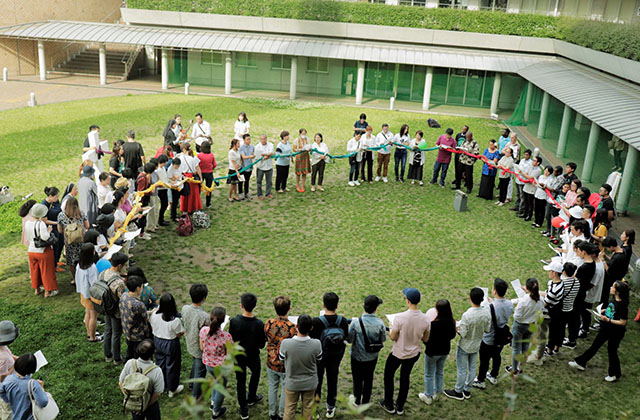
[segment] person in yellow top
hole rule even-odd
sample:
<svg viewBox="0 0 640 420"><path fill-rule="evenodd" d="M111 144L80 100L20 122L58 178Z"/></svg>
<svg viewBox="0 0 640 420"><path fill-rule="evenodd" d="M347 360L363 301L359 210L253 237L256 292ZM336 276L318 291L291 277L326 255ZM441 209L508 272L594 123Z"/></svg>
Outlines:
<svg viewBox="0 0 640 420"><path fill-rule="evenodd" d="M605 250L603 249L602 241L608 236L608 231L611 227L608 216L608 211L603 208L597 210L596 215L594 222L594 230L592 236L594 240L598 242L601 251Z"/></svg>

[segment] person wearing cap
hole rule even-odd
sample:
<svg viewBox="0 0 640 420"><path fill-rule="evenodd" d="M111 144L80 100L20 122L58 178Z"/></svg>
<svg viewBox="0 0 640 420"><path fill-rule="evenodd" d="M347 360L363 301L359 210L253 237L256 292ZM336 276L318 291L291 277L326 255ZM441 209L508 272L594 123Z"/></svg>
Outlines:
<svg viewBox="0 0 640 420"><path fill-rule="evenodd" d="M390 338L394 343L391 352L386 361L384 371L384 399L379 401L380 407L388 413L402 415L410 386L410 375L413 367L420 357L420 342L428 342L430 330L430 319L417 308L421 298L420 292L414 288L405 288L403 292L408 310L395 316L390 327ZM394 376L398 368L400 368L400 387L397 399L393 403L394 385Z"/></svg>
<svg viewBox="0 0 640 420"><path fill-rule="evenodd" d="M547 271L549 280L546 291L540 293L543 298L543 320L537 330L537 336L535 340L537 346L528 357L527 362L539 366L543 364L545 359L543 356L549 357L554 354L553 349L549 347L548 343L551 339L552 323L560 322L561 318L562 304L562 299L564 292L564 286L561 276L563 269L562 264L556 261L544 266L543 269Z"/></svg>
<svg viewBox="0 0 640 420"><path fill-rule="evenodd" d="M11 353L13 352L7 347L15 341L19 334L19 330L11 320L4 320L0 322L0 385L6 377L13 372L14 363L18 358ZM9 404L0 399L0 420L9 420L12 416L12 412Z"/></svg>
<svg viewBox="0 0 640 420"><path fill-rule="evenodd" d="M82 175L78 182L78 194L77 198L80 209L89 219L90 223L94 223L98 213L98 193L97 186L93 178L95 171L92 166L85 166L82 171Z"/></svg>
<svg viewBox="0 0 640 420"><path fill-rule="evenodd" d="M48 211L47 207L41 204L34 204L29 213L33 220L26 221L24 229L25 231L25 236L29 244L28 251L30 278L31 276L31 285L37 296L44 290L45 292L44 297L50 297L58 294L58 287L55 270L54 253L52 246L38 247L35 244L36 236L47 242L51 235L50 230L42 219L46 217Z"/></svg>
<svg viewBox="0 0 640 420"><path fill-rule="evenodd" d="M122 327L119 309L116 308L115 312L111 313L105 313L105 322L103 349L106 363L113 362L116 366L122 364L121 351L121 345ZM126 287L121 275L124 271L129 259L127 255L121 252L115 252L111 258L111 267L100 273L99 280L106 282L116 302L119 302L122 295L126 290Z"/></svg>
<svg viewBox="0 0 640 420"><path fill-rule="evenodd" d="M364 312L357 321L352 321L349 327L348 336L348 341L352 344L351 351L351 365L353 381L353 401L356 405L369 404L372 390L375 369L378 359L378 352L367 352L365 345L364 334L367 334L368 343L381 343L385 341L386 337L386 329L384 323L380 318L376 317L375 313L383 301L375 295L368 295L364 301Z"/></svg>

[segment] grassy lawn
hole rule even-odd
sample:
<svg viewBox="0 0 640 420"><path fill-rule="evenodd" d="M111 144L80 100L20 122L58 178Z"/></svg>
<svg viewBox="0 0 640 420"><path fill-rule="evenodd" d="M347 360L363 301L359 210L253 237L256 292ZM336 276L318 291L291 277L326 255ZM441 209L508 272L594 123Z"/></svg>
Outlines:
<svg viewBox="0 0 640 420"><path fill-rule="evenodd" d="M538 259L549 256L545 238L506 209L471 195L468 212L454 212L452 191L435 186L381 183L353 188L347 186L348 163L342 159L326 167L325 193L289 193L264 202L227 203L226 188L216 189L211 213L212 228L184 239L170 228L132 250L157 293L172 292L180 305L188 302L188 286L197 281L209 285L208 311L218 302L232 315L239 311L239 295L249 290L259 296L257 315L264 320L275 315L270 301L282 293L292 297L292 316L305 312L315 315L322 309L322 293L332 290L341 296L339 312L351 317L361 314L363 297L374 292L384 299L378 315L404 310L402 287L415 286L424 294L420 307L425 311L441 298L450 299L457 319L469 305L467 297L471 286L491 287L493 277L547 279ZM76 179L82 144L89 124L101 125L101 137L111 140L123 137L126 130L134 127L149 157L161 143L161 133L168 118L176 112L188 117L200 111L212 125L215 152L222 176L235 117L242 109L248 113L254 134L266 133L273 141L283 128L293 133L303 126L311 133L322 131L332 153L342 154L360 109L259 100L220 99L165 94L91 100L2 112L0 143L6 152L0 155L0 185L9 184L17 197L34 191L36 199L42 199L45 185L63 186ZM26 250L19 244L20 224L14 204L0 207L0 319L13 319L21 329L21 336L11 348L16 354L42 349L51 364L38 373L61 406L63 419L123 419L117 380L120 369L103 362L101 345L90 345L84 337L83 312L67 272L58 276L62 294L48 301L33 296L29 285ZM625 377L618 383L604 384L607 362L605 348L594 359L585 373L568 370L567 361L587 348L593 337L579 343L575 351L567 350L541 368L526 367L536 383L518 381L516 407L511 418L637 418L640 414L638 373L640 336L637 325L632 324L619 350ZM484 391L474 391L470 402L439 401L428 407L418 401L417 393L423 390L423 358L414 370L405 418L468 419L472 409L476 418L500 418L506 405L503 395L510 385L506 379ZM431 146L447 126L456 130L468 123L482 148L499 133L499 124L488 120L439 116L443 129L428 129L425 114L369 110L366 115L377 130L386 121L395 134L402 123L409 123L412 133L421 128ZM339 391L347 396L352 391L348 355L342 363ZM381 353L374 385L374 398L381 396L384 360L391 349L389 344ZM445 388L455 383L455 349L445 367ZM161 404L166 417L178 409L179 401L162 397ZM266 403L251 410L252 418L266 419ZM436 154L428 152L424 178L428 181ZM184 349L183 379L187 378L191 360ZM237 415L235 400L227 400L231 419ZM376 407L367 413L376 418L388 418ZM265 367L259 391L267 395ZM634 298L629 312L635 314L639 301ZM476 191L480 176L480 165L476 165ZM228 387L235 397L235 380ZM338 410L336 418L348 418Z"/></svg>

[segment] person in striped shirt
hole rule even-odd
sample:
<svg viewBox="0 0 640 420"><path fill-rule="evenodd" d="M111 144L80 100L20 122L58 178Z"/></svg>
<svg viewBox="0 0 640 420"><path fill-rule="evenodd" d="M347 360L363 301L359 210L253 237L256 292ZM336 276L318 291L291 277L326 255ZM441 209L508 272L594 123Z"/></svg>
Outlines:
<svg viewBox="0 0 640 420"><path fill-rule="evenodd" d="M543 356L551 356L555 353L547 345L547 341L551 340L551 324L560 320L559 314L561 313L562 305L562 297L564 293L564 287L561 276L563 269L563 265L557 262L553 262L545 267L544 265L544 270L548 272L549 279L546 292L542 292L544 305L543 310L543 321L538 330L538 347L529 357L528 362L532 363L539 366L543 364L544 360Z"/></svg>
<svg viewBox="0 0 640 420"><path fill-rule="evenodd" d="M569 321L570 315L573 310L575 301L580 287L579 281L574 276L577 269L575 264L568 262L563 265L562 281L563 285L562 305L562 309L558 314L558 322L552 322L551 325L550 339L548 347L557 353L562 345L563 347L563 342L565 334L565 330ZM570 348L569 346L564 346Z"/></svg>

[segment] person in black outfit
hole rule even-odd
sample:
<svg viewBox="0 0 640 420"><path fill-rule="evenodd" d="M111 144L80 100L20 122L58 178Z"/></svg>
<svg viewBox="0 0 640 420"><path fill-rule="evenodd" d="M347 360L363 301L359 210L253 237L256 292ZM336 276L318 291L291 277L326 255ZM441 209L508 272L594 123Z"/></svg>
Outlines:
<svg viewBox="0 0 640 420"><path fill-rule="evenodd" d="M136 177L140 171L140 169L146 162L143 149L140 143L135 141L135 133L132 129L127 132L127 142L122 145L123 150L124 168L132 169L134 177Z"/></svg>
<svg viewBox="0 0 640 420"><path fill-rule="evenodd" d="M313 319L313 326L310 334L311 338L318 339L322 342L323 358L318 363L317 367L318 371L318 384L316 390L316 401L320 402L323 379L326 370L327 382L327 410L326 417L331 418L334 416L336 404L338 375L340 363L344 355L345 345L330 346L329 341L327 338L328 334L322 334L325 330L338 328L343 330L343 336L345 340L348 336L348 332L349 324L345 318L336 314L339 301L338 295L332 292L328 292L323 295L324 315Z"/></svg>
<svg viewBox="0 0 640 420"><path fill-rule="evenodd" d="M623 280L628 271L629 264L623 249L618 244L617 240L612 237L606 237L602 243L603 247L613 254L605 262L605 269L606 271L601 300L601 303L606 304L608 300L609 288L613 285L615 281Z"/></svg>
<svg viewBox="0 0 640 420"><path fill-rule="evenodd" d="M583 259L584 263L576 270L576 277L579 281L580 287L574 306L569 325L569 341L575 342L577 337L586 339L587 331L583 331L579 332L581 323L590 324L591 310L592 304L587 304L585 301L587 291L593 287L592 282L595 272L596 265L591 256L592 252L591 247L593 245L586 241L578 241L574 245L576 251L576 255Z"/></svg>
<svg viewBox="0 0 640 420"><path fill-rule="evenodd" d="M455 139L458 146L462 144L465 140L466 134L469 129L469 125L464 125L462 128L461 132L460 132L455 135ZM460 154L456 153L455 155L454 153L454 171L459 170L459 164L460 166L459 160ZM455 184L455 178L452 182L452 184Z"/></svg>
<svg viewBox="0 0 640 420"><path fill-rule="evenodd" d="M237 391L237 397L240 408L239 412L241 419L249 419L248 406L256 404L263 400L263 394L257 394L261 370L260 349L264 348L266 341L264 330L264 323L253 315L253 311L257 303L257 298L254 294L246 293L241 296L241 302L242 314L231 319L230 324L229 331L234 342L244 347L245 355L236 357L236 366L240 369L236 371ZM246 388L247 368L251 371L248 394Z"/></svg>

